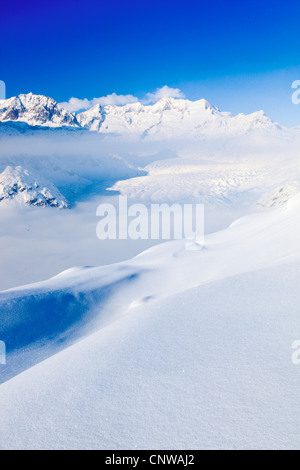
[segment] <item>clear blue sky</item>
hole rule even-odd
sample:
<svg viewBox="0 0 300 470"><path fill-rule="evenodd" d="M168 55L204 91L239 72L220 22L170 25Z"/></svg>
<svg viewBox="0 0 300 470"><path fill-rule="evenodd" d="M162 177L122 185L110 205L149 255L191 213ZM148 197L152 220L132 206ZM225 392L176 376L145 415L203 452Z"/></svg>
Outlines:
<svg viewBox="0 0 300 470"><path fill-rule="evenodd" d="M8 96L31 91L52 96L59 101L67 101L71 96L90 99L114 92L121 94L133 94L141 97L147 92L163 86L179 87L189 99L205 98L220 109L235 112L249 112L262 109L275 120L287 125L300 124L300 107L291 103L291 82L300 78L300 0L277 1L175 0L108 0L104 1L84 0L33 0L23 1L15 0L10 2L1 2L0 19L0 79L6 82Z"/></svg>

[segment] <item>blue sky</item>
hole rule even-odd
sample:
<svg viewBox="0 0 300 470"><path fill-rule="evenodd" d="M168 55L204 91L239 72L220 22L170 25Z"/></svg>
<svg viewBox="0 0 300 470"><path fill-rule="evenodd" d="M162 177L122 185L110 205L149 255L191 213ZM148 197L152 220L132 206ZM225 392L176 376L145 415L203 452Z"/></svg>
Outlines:
<svg viewBox="0 0 300 470"><path fill-rule="evenodd" d="M73 97L90 99L114 93L125 95L130 94L141 98L165 85L180 89L188 99L205 98L220 109L235 112L249 112L262 109L275 120L287 125L300 124L300 106L291 104L292 82L300 78L300 36L299 31L300 1L266 1L172 0L140 0L106 1L82 0L22 1L16 0L0 6L0 79L6 82L8 96L30 92L50 95L58 101L66 101Z"/></svg>

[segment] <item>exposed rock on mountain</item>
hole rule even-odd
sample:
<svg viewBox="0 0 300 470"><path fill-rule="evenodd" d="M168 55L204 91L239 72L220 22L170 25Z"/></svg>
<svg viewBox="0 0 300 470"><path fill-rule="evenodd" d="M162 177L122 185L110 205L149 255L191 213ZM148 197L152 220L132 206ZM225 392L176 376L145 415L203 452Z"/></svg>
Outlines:
<svg viewBox="0 0 300 470"><path fill-rule="evenodd" d="M56 101L51 98L41 95L35 95L30 93L26 95L24 94L5 100L0 100L0 121L4 122L11 121L17 122L15 121L25 122L32 126L61 127L65 126L80 127L80 126L75 116L68 111L60 108Z"/></svg>
<svg viewBox="0 0 300 470"><path fill-rule="evenodd" d="M280 129L280 126L276 124L261 111L249 115L241 114L234 116L229 113L220 111L209 104L206 100L192 101L182 99L164 98L153 105L144 106L140 103L135 103L122 106L103 106L97 105L77 116L79 123L85 128L102 133L113 133L130 137L155 139L166 138L190 138L220 136L227 134L238 135L254 130L273 131Z"/></svg>
<svg viewBox="0 0 300 470"><path fill-rule="evenodd" d="M33 170L24 169L20 166L15 167L7 166L5 170L0 175L0 202L7 200L15 200L20 203L26 204L31 206L54 207L61 209L71 208L70 207L69 203L55 186Z"/></svg>

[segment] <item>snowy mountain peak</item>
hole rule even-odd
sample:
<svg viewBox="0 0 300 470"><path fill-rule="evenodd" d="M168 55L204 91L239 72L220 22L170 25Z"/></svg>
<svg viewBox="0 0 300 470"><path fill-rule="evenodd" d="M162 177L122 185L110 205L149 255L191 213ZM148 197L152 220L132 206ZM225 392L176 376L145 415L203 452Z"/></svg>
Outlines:
<svg viewBox="0 0 300 470"><path fill-rule="evenodd" d="M4 122L9 121L17 121L26 123L33 126L58 127L70 126L73 127L79 127L79 125L76 118L68 111L59 107L58 103L52 98L41 95L36 95L32 93L27 94L23 94L4 100L0 100L0 121Z"/></svg>
<svg viewBox="0 0 300 470"><path fill-rule="evenodd" d="M82 127L102 133L123 135L123 137L149 139L163 139L217 137L227 135L239 135L255 130L276 131L279 127L261 111L249 115L241 114L235 116L227 112L222 112L205 100L191 101L185 99L163 98L154 104L143 105L139 102L122 106L111 105L102 107L98 105L76 116Z"/></svg>
<svg viewBox="0 0 300 470"><path fill-rule="evenodd" d="M241 135L251 131L274 131L281 128L268 118L262 110L248 115L242 114L235 116L227 112L222 112L204 99L196 101L166 97L153 104L144 104L140 102L130 103L122 106L97 104L85 112L79 113L76 117L68 111L60 107L54 99L45 96L31 93L21 95L5 100L0 100L0 122L22 122L32 126L38 126L58 128L69 127L86 129L106 134L115 134L131 139L192 139L211 138L234 135Z"/></svg>
<svg viewBox="0 0 300 470"><path fill-rule="evenodd" d="M20 166L15 167L7 166L5 170L0 175L0 202L7 200L14 200L20 203L26 204L31 206L54 207L61 209L69 208L70 206L64 197L55 186L33 170L24 169Z"/></svg>

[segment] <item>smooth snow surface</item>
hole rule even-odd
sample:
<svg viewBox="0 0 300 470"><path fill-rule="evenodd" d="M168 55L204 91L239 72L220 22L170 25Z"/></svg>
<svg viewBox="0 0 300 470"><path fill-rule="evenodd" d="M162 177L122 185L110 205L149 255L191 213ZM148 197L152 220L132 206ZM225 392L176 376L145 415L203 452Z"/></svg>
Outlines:
<svg viewBox="0 0 300 470"><path fill-rule="evenodd" d="M299 369L292 364L290 346L299 328L299 283L300 263L248 274L203 286L154 304L132 310L130 314L1 386L0 397L1 448L114 449L152 448L157 449L253 449L299 449Z"/></svg>
<svg viewBox="0 0 300 470"><path fill-rule="evenodd" d="M300 448L297 427L299 416L298 388L300 369L292 364L292 344L299 330L300 218L300 194L281 208L242 218L223 231L206 237L205 246L195 251L186 251L184 242L171 242L151 249L129 262L106 267L73 269L45 282L1 293L0 302L1 319L0 336L7 342L9 354L0 389L0 418L1 428L0 447L5 448L224 448Z"/></svg>

